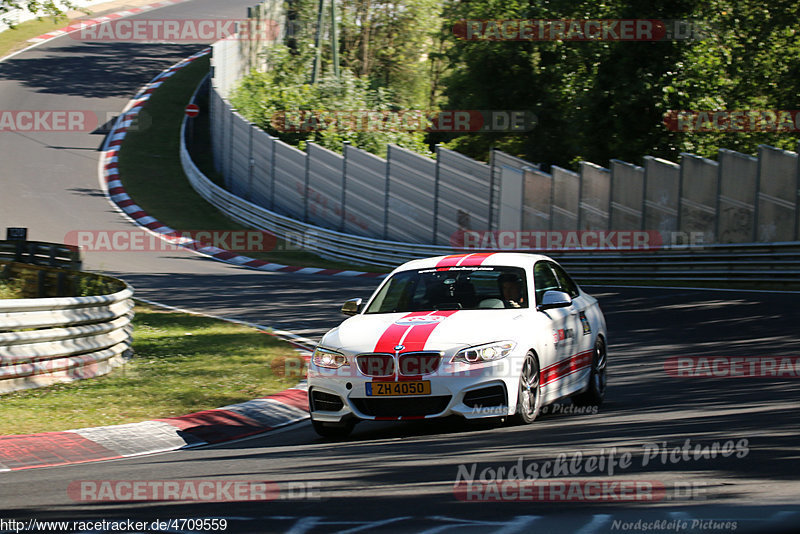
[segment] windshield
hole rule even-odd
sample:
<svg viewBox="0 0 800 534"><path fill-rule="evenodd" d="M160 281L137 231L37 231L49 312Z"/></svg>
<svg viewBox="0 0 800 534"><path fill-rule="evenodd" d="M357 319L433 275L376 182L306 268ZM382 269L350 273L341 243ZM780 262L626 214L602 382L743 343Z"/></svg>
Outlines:
<svg viewBox="0 0 800 534"><path fill-rule="evenodd" d="M528 307L528 300L524 269L514 267L449 267L405 271L396 273L381 288L367 309L365 313L383 313L466 309L495 309L524 308Z"/></svg>

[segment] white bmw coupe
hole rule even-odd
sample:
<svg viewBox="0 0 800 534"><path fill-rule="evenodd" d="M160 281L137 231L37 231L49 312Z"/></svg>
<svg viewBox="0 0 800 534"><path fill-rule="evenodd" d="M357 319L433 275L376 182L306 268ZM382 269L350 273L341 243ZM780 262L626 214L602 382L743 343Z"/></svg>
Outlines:
<svg viewBox="0 0 800 534"><path fill-rule="evenodd" d="M606 389L607 341L605 320L596 299L583 292L558 263L545 256L515 253L474 253L409 261L389 274L366 303L357 298L346 302L341 311L351 317L325 334L313 353L308 371L309 403L314 429L324 437L342 437L348 435L359 420L412 420L458 415L468 419L510 416L522 423L534 422L542 407L569 396L576 405L600 405Z"/></svg>

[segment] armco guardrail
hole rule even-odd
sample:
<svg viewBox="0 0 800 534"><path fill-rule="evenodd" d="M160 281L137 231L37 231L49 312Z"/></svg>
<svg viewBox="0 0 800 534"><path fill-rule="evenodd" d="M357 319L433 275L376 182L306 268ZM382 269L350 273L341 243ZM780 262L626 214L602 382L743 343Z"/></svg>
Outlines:
<svg viewBox="0 0 800 534"><path fill-rule="evenodd" d="M82 266L79 249L74 246L34 241L0 241L0 260L54 267L65 268L78 271Z"/></svg>
<svg viewBox="0 0 800 534"><path fill-rule="evenodd" d="M725 245L677 246L645 253L637 252L589 251L575 252L550 251L546 253L566 266L576 278L582 282L603 281L626 281L658 280L678 282L796 282L800 277L800 242ZM373 239L345 234L298 221L271 211L242 199L214 183L201 172L193 162L185 145L185 135L182 134L180 152L183 168L193 188L204 198L231 218L247 226L267 231L290 241L301 241L303 248L327 258L390 267L396 266L410 259L461 252L450 247L415 244Z"/></svg>
<svg viewBox="0 0 800 534"><path fill-rule="evenodd" d="M251 203L229 192L215 184L202 173L193 162L183 142L180 149L182 165L190 183L197 193L232 219L244 225L266 231L291 242L301 238L303 248L326 258L357 263L389 267L398 265L410 258L431 256L451 253L451 248L378 240L345 234L294 220Z"/></svg>
<svg viewBox="0 0 800 534"><path fill-rule="evenodd" d="M235 40L223 40L212 44L212 77L209 104L211 144L216 170L223 177L226 190L265 208L311 224L369 238L445 246L461 228L491 231L658 231L667 236L683 233L701 233L704 243L732 244L762 242L800 241L800 205L797 190L800 183L800 153L760 144L756 157L721 148L715 161L683 152L677 163L645 155L642 166L612 159L606 167L582 160L575 172L554 166L546 173L539 165L492 149L488 165L439 146L434 160L390 145L384 159L345 144L341 155L309 142L303 152L268 134L238 114L229 99L233 89L251 68L264 69L263 65L253 64L251 50ZM263 5L284 5L283 0L265 0Z"/></svg>
<svg viewBox="0 0 800 534"><path fill-rule="evenodd" d="M614 282L664 281L693 283L716 282L735 282L743 285L755 283L798 283L800 279L800 242L762 243L727 245L710 245L703 247L677 247L645 253L628 252L558 253L548 253L563 265L578 279L583 282L601 281Z"/></svg>
<svg viewBox="0 0 800 534"><path fill-rule="evenodd" d="M82 297L65 297L0 300L0 394L9 392L102 375L123 363L130 353L133 309L133 290L129 286L111 295Z"/></svg>

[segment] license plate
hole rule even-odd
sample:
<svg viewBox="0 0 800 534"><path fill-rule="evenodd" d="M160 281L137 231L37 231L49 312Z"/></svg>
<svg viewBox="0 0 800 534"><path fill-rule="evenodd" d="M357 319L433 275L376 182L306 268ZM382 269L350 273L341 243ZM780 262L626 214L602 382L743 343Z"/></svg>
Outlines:
<svg viewBox="0 0 800 534"><path fill-rule="evenodd" d="M431 389L430 381L410 381L406 382L376 382L366 383L366 396L394 396L417 395L431 395Z"/></svg>

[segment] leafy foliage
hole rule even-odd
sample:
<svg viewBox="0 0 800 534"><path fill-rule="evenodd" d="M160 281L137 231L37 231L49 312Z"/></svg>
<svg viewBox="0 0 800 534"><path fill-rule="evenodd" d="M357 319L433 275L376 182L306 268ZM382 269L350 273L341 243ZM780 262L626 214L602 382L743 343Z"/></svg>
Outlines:
<svg viewBox="0 0 800 534"><path fill-rule="evenodd" d="M449 25L460 19L614 19L637 18L698 21L706 34L693 39L650 42L535 42L459 41L452 35L447 52L452 73L445 79L448 107L459 109L530 109L538 115L539 123L535 131L525 134L466 135L451 141L449 146L475 157L486 157L492 146L536 162L569 166L582 159L603 163L614 157L638 163L647 154L674 159L684 150L712 158L720 147L754 153L761 142L785 148L795 148L798 137L780 133L672 132L661 122L668 110L796 109L800 85L797 57L800 52L800 34L794 27L800 11L798 3L782 1L765 4L751 0L733 2L724 0L678 1L654 4L640 0L611 0L601 3L558 0L543 2L476 0L469 2L448 2L446 16Z"/></svg>
<svg viewBox="0 0 800 534"><path fill-rule="evenodd" d="M349 111L380 110L385 111L396 110L398 106L393 101L391 91L381 87L372 89L368 78L355 76L349 69L343 69L339 80L331 76L324 77L319 83L312 85L305 83L305 71L296 68L291 55L284 46L270 48L268 60L272 68L268 73L252 73L244 79L232 97L232 103L243 115L266 131L286 142L303 148L310 141L334 151L341 152L344 141L378 155L385 155L386 148L389 143L422 153L428 153L423 132L391 131L359 131L333 127L302 132L287 132L281 113L302 110Z"/></svg>
<svg viewBox="0 0 800 534"><path fill-rule="evenodd" d="M124 286L122 283L112 278L93 274L81 274L75 280L76 296L80 297L87 296L99 296L112 294L122 290Z"/></svg>
<svg viewBox="0 0 800 534"><path fill-rule="evenodd" d="M23 298L23 285L21 280L17 279L0 279L0 299L14 299Z"/></svg>
<svg viewBox="0 0 800 534"><path fill-rule="evenodd" d="M23 0L19 1L11 0L0 0L0 18L4 15L15 10L25 9L36 15L43 15L58 16L63 15L66 10L71 9L76 9L75 5L67 0Z"/></svg>
<svg viewBox="0 0 800 534"><path fill-rule="evenodd" d="M640 164L645 154L675 160L685 151L713 158L721 147L754 154L761 143L796 150L798 133L785 131L713 132L670 130L664 123L665 113L681 110L796 110L800 93L800 31L796 28L800 7L796 1L783 0L767 3L750 0L680 0L658 3L642 0L607 0L601 3L584 0L447 0L436 4L428 0L338 0L340 25L339 46L341 66L353 73L337 86L328 80L317 88L304 88L313 59L316 0L296 0L298 23L292 69L284 65L266 77L249 79L238 100L244 104L246 90L260 91L246 102L250 110L259 107L256 96L266 97L269 110L323 108L344 98L342 91L359 90L346 105L370 105L383 110L395 105L408 109L503 110L530 110L538 116L538 127L526 133L429 133L425 139L429 147L438 142L475 158L486 159L494 147L537 163L575 168L579 159L604 164L613 157ZM652 42L618 41L460 41L453 28L462 20L530 19L653 19L690 23L700 31L683 39L669 38ZM329 132L317 140L336 151L341 140L376 145L354 134ZM321 47L327 73L331 66L330 46ZM288 72L294 77L286 87L265 89L263 85L284 83Z"/></svg>

